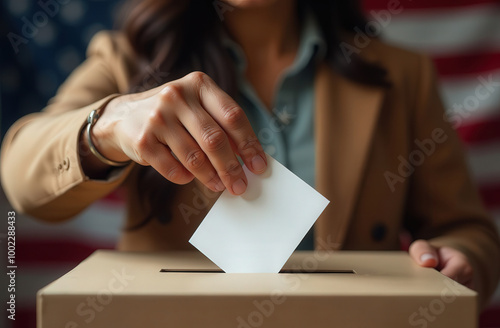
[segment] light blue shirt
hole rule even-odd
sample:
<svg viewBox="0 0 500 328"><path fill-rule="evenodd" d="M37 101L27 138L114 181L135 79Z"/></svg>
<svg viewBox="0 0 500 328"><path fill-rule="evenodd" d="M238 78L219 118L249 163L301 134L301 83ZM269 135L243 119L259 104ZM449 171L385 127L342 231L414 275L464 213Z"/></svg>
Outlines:
<svg viewBox="0 0 500 328"><path fill-rule="evenodd" d="M267 153L289 169L311 186L315 186L314 99L314 81L316 65L324 56L326 49L326 44L312 13L305 14L301 32L299 49L292 65L284 71L278 83L274 97L274 107L271 113L259 98L253 87L245 77L246 63L245 55L240 46L231 40L223 41L232 53L236 63L239 94L236 100L245 112L260 142ZM313 249L313 238L311 230L297 249Z"/></svg>

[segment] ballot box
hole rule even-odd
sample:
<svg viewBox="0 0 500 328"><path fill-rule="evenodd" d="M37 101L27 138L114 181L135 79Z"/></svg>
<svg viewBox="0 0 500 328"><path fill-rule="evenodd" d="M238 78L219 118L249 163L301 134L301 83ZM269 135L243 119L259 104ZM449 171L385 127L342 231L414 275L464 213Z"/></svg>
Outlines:
<svg viewBox="0 0 500 328"><path fill-rule="evenodd" d="M158 253L135 253L111 251L97 251L71 271L38 292L37 299L37 324L39 328L113 327L120 328L168 327L181 328L193 328L318 327L382 328L403 327L477 327L477 293L451 280L433 269L418 267L405 252L295 252L280 273L224 273L200 253L192 252Z"/></svg>

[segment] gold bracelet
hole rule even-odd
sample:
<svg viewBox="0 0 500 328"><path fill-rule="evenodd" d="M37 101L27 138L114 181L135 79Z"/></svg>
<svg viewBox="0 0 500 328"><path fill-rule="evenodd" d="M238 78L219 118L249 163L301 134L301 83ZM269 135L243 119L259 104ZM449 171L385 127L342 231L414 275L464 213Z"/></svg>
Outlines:
<svg viewBox="0 0 500 328"><path fill-rule="evenodd" d="M116 167L119 167L128 165L132 161L127 161L121 162L113 161L103 156L97 149L92 141L91 134L91 130L92 126L94 126L96 122L99 117L97 110L93 110L89 115L87 119L87 125L86 129L87 133L87 138L90 151L102 162L108 165Z"/></svg>

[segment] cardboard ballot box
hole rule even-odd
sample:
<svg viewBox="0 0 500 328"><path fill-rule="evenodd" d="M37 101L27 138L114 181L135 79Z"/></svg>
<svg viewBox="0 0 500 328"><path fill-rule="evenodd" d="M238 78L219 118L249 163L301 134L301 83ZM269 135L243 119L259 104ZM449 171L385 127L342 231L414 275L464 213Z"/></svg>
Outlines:
<svg viewBox="0 0 500 328"><path fill-rule="evenodd" d="M121 328L167 327L192 328L305 327L447 327L476 327L477 306L476 293L456 283L432 269L418 267L405 252L298 252L293 255L279 274L222 273L217 267L200 253L183 252L171 253L129 253L110 251L97 251L74 269L39 292L37 298L38 328L114 327Z"/></svg>

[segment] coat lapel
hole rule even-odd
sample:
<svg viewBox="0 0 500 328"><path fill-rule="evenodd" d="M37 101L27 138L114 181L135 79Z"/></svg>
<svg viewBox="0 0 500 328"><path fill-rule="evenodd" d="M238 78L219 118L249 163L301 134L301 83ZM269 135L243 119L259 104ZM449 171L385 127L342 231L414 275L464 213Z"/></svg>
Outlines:
<svg viewBox="0 0 500 328"><path fill-rule="evenodd" d="M340 249L344 241L352 214L357 200L370 146L373 132L377 122L384 93L382 88L369 87L351 82L333 72L327 65L323 65L317 72L315 87L316 114L315 120L316 156L316 189L331 201L315 225L315 243L317 249Z"/></svg>

